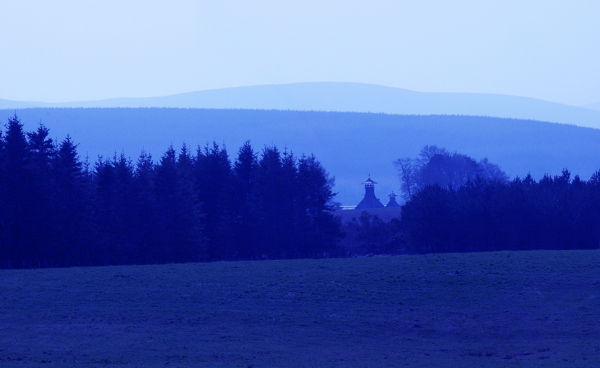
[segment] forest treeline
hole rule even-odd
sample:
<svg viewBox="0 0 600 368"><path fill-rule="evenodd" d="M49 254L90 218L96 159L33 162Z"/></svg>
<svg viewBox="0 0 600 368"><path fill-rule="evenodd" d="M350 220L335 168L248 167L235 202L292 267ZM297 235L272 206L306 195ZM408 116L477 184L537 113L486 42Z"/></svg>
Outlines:
<svg viewBox="0 0 600 368"><path fill-rule="evenodd" d="M185 144L178 153L170 146L157 161L145 151L134 162L122 154L107 158L100 157L93 163L79 158L76 145L69 136L57 143L49 137L49 129L40 124L36 131L26 132L15 114L0 134L0 268L57 267L79 265L140 264L221 260L293 258L382 254L548 249L596 249L600 247L600 171L596 171L587 182L565 170L555 177L547 175L538 181L530 177L510 179L497 165L433 146L426 146L415 159L396 160L405 201L401 217L386 222L365 211L357 219L343 223L335 216L333 180L314 156L299 156L269 145L257 153L249 142L243 143L232 162L225 147L212 142L192 152Z"/></svg>
<svg viewBox="0 0 600 368"><path fill-rule="evenodd" d="M16 114L8 122L5 133L0 132L0 267L6 268L183 262L211 260L316 257L339 254L340 222L332 213L333 180L314 156L295 157L291 152L281 152L274 146L264 148L259 155L247 141L240 149L232 163L225 148L215 143L201 147L192 153L185 144L178 153L170 146L155 164L150 153L142 152L135 163L120 154L110 158L100 158L93 164L79 159L76 143L68 136L58 144L50 138L49 129L41 124L36 131L26 132Z"/></svg>
<svg viewBox="0 0 600 368"><path fill-rule="evenodd" d="M587 182L577 176L573 179L567 169L562 174L554 177L546 176L536 182L528 175L523 179L517 178L507 183L479 180L470 181L456 190L445 188L437 184L430 185L417 193L404 205L400 227L406 247L417 253L552 249L600 249L600 171L595 172Z"/></svg>
<svg viewBox="0 0 600 368"><path fill-rule="evenodd" d="M433 146L425 146L416 159L400 159L395 162L398 169L405 201L400 218L386 222L364 211L359 218L344 225L344 230L347 236L342 242L355 254L423 253L550 249L600 249L600 171L596 171L587 182L578 176L572 177L567 168L559 175L553 177L548 175L537 181L528 174L524 179L518 178L509 180L499 167L485 159L478 162L467 156Z"/></svg>

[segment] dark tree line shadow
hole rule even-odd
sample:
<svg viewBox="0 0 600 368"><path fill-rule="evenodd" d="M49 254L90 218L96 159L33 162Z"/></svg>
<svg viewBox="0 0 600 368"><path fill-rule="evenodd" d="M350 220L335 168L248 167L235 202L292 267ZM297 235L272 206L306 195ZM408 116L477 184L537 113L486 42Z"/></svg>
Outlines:
<svg viewBox="0 0 600 368"><path fill-rule="evenodd" d="M184 145L179 153L170 146L156 163L149 153L143 152L135 163L122 155L106 158L100 157L93 165L79 160L75 143L68 137L58 144L49 138L49 130L42 124L35 132L25 132L16 114L7 122L5 135L0 135L0 266L4 268L212 261L230 259L265 259L338 256L342 254L338 241L341 236L339 220L333 215L333 180L314 156L296 156L291 152L278 150L275 146L265 147L259 155L247 141L239 150L232 163L225 148L215 143L200 147L193 153Z"/></svg>
<svg viewBox="0 0 600 368"><path fill-rule="evenodd" d="M231 260L246 260L418 253L548 249L598 249L600 244L600 170L585 181L565 170L561 175L534 180L530 175L510 180L499 168L485 159L478 162L468 157L431 146L425 147L417 159L403 159L396 161L405 198L400 217L387 222L365 211L359 218L342 223L335 214L333 180L314 155L296 157L293 153L268 145L259 153L246 141L232 162L225 147L212 143L191 152L186 145L177 153L171 145L156 163L148 152L142 152L135 163L122 154L107 158L100 157L92 164L79 158L76 145L69 136L57 143L49 137L49 130L41 123L36 131L26 132L15 113L0 135L0 268L56 267Z"/></svg>

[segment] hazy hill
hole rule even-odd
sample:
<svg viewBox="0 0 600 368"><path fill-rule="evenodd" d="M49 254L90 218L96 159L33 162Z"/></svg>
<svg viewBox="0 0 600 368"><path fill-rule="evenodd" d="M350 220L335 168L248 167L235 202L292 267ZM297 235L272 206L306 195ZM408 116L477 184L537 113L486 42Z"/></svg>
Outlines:
<svg viewBox="0 0 600 368"><path fill-rule="evenodd" d="M600 111L600 100L599 102L588 104L583 106L581 106L589 109L598 110Z"/></svg>
<svg viewBox="0 0 600 368"><path fill-rule="evenodd" d="M162 97L142 98L122 98L94 101L59 103L19 102L0 100L0 108L55 107L151 107L241 109L266 109L316 111L364 112L396 114L434 115L464 115L527 119L563 123L596 128L600 128L600 111L554 103L531 98L489 94L451 93L426 93L376 85L353 83L321 82L255 86L210 90L186 93Z"/></svg>
<svg viewBox="0 0 600 368"><path fill-rule="evenodd" d="M238 148L249 138L257 151L267 144L274 144L283 150L286 146L296 154L314 153L336 180L337 199L345 205L356 205L362 198L364 190L361 184L369 175L380 184L374 190L383 203L387 203L387 195L393 190L398 191L399 183L393 161L401 157L414 157L424 145L437 145L469 155L477 159L488 157L491 162L499 164L510 176L523 176L530 172L537 180L545 174L558 175L564 167L586 179L596 170L600 169L600 130L538 121L460 116L415 116L378 114L288 111L144 108L140 109L113 108L99 109L34 108L16 111L28 130L34 130L40 121L50 128L51 136L62 140L68 133L79 144L80 155L84 157L88 154L92 163L96 161L98 154L108 156L123 152L135 161L142 149L147 149L157 160L171 143L178 150L184 141L193 149L212 140L226 144L231 158L235 158ZM0 110L0 120L5 123L14 110Z"/></svg>
<svg viewBox="0 0 600 368"><path fill-rule="evenodd" d="M30 102L14 101L3 99L0 98L0 109L19 109L37 107L47 107L52 104L50 104L41 102Z"/></svg>

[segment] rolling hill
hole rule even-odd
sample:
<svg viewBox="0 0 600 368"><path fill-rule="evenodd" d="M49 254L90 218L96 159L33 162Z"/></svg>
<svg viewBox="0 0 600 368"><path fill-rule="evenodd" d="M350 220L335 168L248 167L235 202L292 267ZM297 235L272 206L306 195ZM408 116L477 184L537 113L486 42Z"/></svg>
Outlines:
<svg viewBox="0 0 600 368"><path fill-rule="evenodd" d="M319 83L303 83L241 87L200 91L161 97L139 98L120 98L104 100L59 103L21 102L0 100L0 109L12 109L36 107L149 107L192 108L289 110L310 111L363 112L395 114L418 115L465 115L538 120L596 128L600 128L600 112L590 108L576 107L529 98L503 95L467 93L428 93L375 85L355 83L323 82Z"/></svg>
<svg viewBox="0 0 600 368"><path fill-rule="evenodd" d="M589 109L598 110L600 111L600 100L599 102L588 104L583 106L581 106Z"/></svg>
<svg viewBox="0 0 600 368"><path fill-rule="evenodd" d="M432 115L428 116L378 114L368 113L216 109L140 108L32 108L18 110L17 114L28 130L34 130L40 121L50 128L51 136L61 140L68 134L79 144L80 155L84 158L88 155L92 164L99 155L111 157L122 152L135 161L143 148L158 159L171 143L178 150L184 142L193 148L214 141L227 146L232 161L243 142L249 139L256 150L260 151L264 146L274 144L281 149L287 148L297 155L314 153L324 166L336 179L337 200L346 205L356 205L362 198L364 190L361 184L369 176L380 184L374 190L383 203L387 203L387 195L393 190L397 192L400 184L392 162L401 157L414 157L424 145L436 145L480 159L487 157L491 162L496 163L511 176L524 176L530 172L537 180L545 174L559 175L564 167L586 179L600 167L600 130L538 121L484 117ZM0 120L5 122L16 110L0 110Z"/></svg>

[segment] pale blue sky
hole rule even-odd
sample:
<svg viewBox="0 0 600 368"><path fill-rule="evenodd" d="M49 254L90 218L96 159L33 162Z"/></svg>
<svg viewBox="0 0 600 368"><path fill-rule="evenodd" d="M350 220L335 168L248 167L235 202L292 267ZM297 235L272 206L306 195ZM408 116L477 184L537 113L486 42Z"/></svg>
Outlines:
<svg viewBox="0 0 600 368"><path fill-rule="evenodd" d="M372 1L259 1L116 1L0 0L0 99L58 102L123 97L146 97L209 89L251 85L322 81L362 82L429 92L460 92L493 93L524 96L575 105L600 101L600 1L556 0Z"/></svg>

